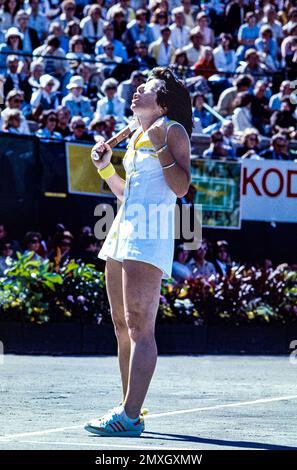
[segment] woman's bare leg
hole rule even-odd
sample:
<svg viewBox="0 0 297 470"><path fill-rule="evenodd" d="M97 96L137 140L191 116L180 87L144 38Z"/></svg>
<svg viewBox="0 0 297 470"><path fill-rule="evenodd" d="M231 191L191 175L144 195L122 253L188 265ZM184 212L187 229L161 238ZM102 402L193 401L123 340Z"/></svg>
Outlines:
<svg viewBox="0 0 297 470"><path fill-rule="evenodd" d="M148 390L149 385L155 369L157 358L157 348L155 338L155 322L159 304L162 273L161 270L150 264L138 261L123 260L123 293L125 314L128 331L131 342L131 349L128 388L124 404L126 413L131 418L135 418L139 416L141 408Z"/></svg>
<svg viewBox="0 0 297 470"><path fill-rule="evenodd" d="M118 350L119 366L121 375L123 395L123 401L127 392L129 371L130 351L130 339L126 322L123 302L122 279L122 263L111 258L107 258L105 272L107 293L111 310L111 313L118 345Z"/></svg>

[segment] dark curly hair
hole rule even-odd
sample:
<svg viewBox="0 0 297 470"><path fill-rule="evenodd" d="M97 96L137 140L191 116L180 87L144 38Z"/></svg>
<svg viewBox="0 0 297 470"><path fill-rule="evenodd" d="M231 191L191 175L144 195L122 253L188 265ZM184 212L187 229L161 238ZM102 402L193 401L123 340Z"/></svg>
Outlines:
<svg viewBox="0 0 297 470"><path fill-rule="evenodd" d="M167 117L180 123L185 129L189 137L191 137L193 127L192 108L190 95L187 89L182 82L174 74L169 68L159 67L155 67L151 72L148 80L155 79L163 80L163 82L157 91L157 104L164 108L167 108Z"/></svg>

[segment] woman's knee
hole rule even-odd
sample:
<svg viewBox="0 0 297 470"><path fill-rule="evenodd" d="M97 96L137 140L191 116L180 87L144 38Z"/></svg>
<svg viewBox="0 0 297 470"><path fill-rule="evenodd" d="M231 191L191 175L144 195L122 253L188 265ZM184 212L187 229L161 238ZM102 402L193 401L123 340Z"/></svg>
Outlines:
<svg viewBox="0 0 297 470"><path fill-rule="evenodd" d="M151 339L154 335L154 325L150 322L145 320L150 318L150 312L141 312L141 314L136 311L126 311L125 314L126 324L128 329L128 333L131 340L136 341L143 339Z"/></svg>
<svg viewBox="0 0 297 470"><path fill-rule="evenodd" d="M125 317L124 310L119 314L119 313L118 309L117 312L111 311L112 321L113 323L116 336L123 335L125 334L128 335L128 329Z"/></svg>

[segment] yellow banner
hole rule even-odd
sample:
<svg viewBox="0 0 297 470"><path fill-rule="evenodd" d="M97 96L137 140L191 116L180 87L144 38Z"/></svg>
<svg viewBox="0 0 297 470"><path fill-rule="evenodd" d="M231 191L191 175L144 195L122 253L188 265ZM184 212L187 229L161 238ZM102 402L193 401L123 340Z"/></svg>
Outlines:
<svg viewBox="0 0 297 470"><path fill-rule="evenodd" d="M107 184L99 175L91 160L90 154L92 146L83 144L70 143L66 143L67 176L68 178L68 192L72 194L92 195L111 196L112 194ZM114 149L113 151L112 162L118 174L125 179L125 171L122 162L125 153L125 149Z"/></svg>

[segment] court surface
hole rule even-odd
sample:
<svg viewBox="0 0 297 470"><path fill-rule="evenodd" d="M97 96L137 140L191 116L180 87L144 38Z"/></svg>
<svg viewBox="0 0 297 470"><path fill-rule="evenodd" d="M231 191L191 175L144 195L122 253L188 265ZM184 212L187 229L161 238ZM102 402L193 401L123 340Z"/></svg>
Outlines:
<svg viewBox="0 0 297 470"><path fill-rule="evenodd" d="M296 386L297 364L291 364L287 356L159 356L156 371L145 405L150 410L146 421L146 430L140 438L117 438L101 437L87 433L83 428L84 422L90 418L100 416L108 409L118 404L121 398L117 357L60 357L7 355L0 367L0 449L50 449L123 450L138 449L168 450L185 449L197 450L236 449L297 449L296 422L297 390Z"/></svg>

